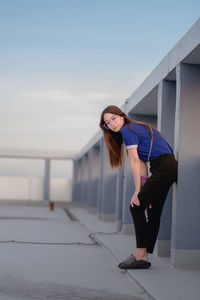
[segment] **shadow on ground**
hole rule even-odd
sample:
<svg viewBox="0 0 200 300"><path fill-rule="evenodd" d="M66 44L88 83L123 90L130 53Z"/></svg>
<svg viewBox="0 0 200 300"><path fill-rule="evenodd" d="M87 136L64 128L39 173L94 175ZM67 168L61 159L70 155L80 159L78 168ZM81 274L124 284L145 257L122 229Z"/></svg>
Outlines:
<svg viewBox="0 0 200 300"><path fill-rule="evenodd" d="M19 300L28 299L34 299L34 300L38 299L43 300L43 299L62 300L66 299L75 300L141 300L144 298L137 297L121 294L116 294L108 292L109 291L101 290L91 289L73 286L63 285L52 283L35 283L26 281L22 279L10 280L5 278L0 280L0 299L6 299L4 300L11 299L21 299Z"/></svg>

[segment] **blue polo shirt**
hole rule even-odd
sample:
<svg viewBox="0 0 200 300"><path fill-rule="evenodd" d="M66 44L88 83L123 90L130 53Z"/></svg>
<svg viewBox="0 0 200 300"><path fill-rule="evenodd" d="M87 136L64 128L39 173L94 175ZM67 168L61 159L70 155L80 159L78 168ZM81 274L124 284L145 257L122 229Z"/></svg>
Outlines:
<svg viewBox="0 0 200 300"><path fill-rule="evenodd" d="M141 125L137 124L129 123L130 127L134 130L137 132L135 132L131 131L127 126L127 124L124 125L121 130L123 140L125 144L127 149L133 148L137 148L139 158L145 162L147 161L150 149L151 141L151 136L145 127ZM151 154L149 160L153 160L159 156L163 154L169 153L173 153L173 151L169 144L167 142L157 131L153 129L153 133L154 137L152 147Z"/></svg>

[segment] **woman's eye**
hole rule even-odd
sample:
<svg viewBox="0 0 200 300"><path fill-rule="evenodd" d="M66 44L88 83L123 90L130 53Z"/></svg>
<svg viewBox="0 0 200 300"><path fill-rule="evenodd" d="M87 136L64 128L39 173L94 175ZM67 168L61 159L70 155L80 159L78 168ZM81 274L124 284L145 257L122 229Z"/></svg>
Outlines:
<svg viewBox="0 0 200 300"><path fill-rule="evenodd" d="M113 117L112 120L113 121L117 118Z"/></svg>

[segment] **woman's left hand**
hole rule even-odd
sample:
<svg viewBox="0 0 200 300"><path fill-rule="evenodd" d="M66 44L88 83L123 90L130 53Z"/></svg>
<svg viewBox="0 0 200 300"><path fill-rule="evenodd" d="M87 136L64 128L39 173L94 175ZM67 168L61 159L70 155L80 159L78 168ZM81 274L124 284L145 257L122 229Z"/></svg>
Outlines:
<svg viewBox="0 0 200 300"><path fill-rule="evenodd" d="M140 204L140 202L138 198L138 192L135 192L134 195L133 195L130 203L133 208L134 205L139 206Z"/></svg>

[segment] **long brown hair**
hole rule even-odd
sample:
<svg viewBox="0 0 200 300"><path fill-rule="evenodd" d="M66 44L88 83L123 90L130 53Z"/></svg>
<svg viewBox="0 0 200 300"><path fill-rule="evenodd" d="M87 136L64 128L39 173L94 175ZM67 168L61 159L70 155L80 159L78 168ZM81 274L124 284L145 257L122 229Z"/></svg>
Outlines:
<svg viewBox="0 0 200 300"><path fill-rule="evenodd" d="M105 122L104 119L104 114L106 113L110 113L116 115L118 115L124 117L124 124L132 131L138 133L130 127L130 123L137 124L144 126L150 134L153 139L152 128L148 123L137 121L135 121L129 118L128 117L121 109L116 106L112 105L110 105L104 109L101 115L100 122L99 126L103 131L105 142L107 146L109 157L110 163L112 168L120 167L124 164L123 163L124 145L122 135L120 131L119 132L115 132L111 130L104 127Z"/></svg>

